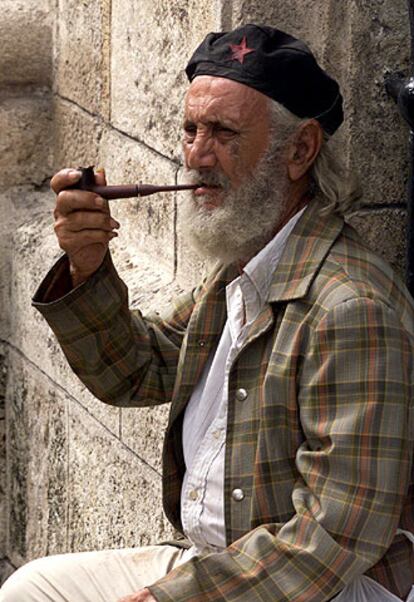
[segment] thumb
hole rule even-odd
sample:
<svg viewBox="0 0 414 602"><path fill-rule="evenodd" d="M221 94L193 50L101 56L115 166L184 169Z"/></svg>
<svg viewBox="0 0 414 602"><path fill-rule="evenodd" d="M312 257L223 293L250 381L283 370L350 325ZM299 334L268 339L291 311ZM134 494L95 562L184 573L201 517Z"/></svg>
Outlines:
<svg viewBox="0 0 414 602"><path fill-rule="evenodd" d="M100 167L96 169L95 175L95 179L96 185L106 185L106 178L105 169Z"/></svg>

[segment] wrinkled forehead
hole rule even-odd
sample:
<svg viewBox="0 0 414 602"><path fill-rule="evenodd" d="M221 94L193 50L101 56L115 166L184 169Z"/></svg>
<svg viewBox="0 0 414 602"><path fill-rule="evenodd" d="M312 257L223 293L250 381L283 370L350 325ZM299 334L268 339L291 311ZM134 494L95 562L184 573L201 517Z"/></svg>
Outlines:
<svg viewBox="0 0 414 602"><path fill-rule="evenodd" d="M205 75L201 75L194 79L188 89L185 99L185 118L198 119L202 120L221 117L242 123L251 120L267 119L270 111L270 101L268 97L256 90L244 84L225 78Z"/></svg>

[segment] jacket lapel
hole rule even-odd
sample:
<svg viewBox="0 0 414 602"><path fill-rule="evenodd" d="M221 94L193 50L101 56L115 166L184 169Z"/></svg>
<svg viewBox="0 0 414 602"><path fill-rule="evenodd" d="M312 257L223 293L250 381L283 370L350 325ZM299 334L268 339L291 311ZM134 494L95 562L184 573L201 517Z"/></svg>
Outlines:
<svg viewBox="0 0 414 602"><path fill-rule="evenodd" d="M221 270L213 280L207 283L201 298L195 305L181 350L177 375L170 413L169 426L173 423L186 406L194 389L202 373L207 360L211 351L217 344L223 330L227 317L225 288L230 281L237 276L237 271L234 265Z"/></svg>

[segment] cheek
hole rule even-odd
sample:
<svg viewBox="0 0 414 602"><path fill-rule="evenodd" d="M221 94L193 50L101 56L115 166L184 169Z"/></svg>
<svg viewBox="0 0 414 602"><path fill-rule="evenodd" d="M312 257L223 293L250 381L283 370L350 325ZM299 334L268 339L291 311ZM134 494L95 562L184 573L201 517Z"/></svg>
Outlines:
<svg viewBox="0 0 414 602"><path fill-rule="evenodd" d="M222 171L231 179L239 179L239 172L244 170L241 164L239 154L239 145L236 141L234 142L229 142L224 146L217 150L217 157L218 163Z"/></svg>
<svg viewBox="0 0 414 602"><path fill-rule="evenodd" d="M189 150L188 146L184 141L182 144L182 150L184 162L185 166L188 167L188 160Z"/></svg>

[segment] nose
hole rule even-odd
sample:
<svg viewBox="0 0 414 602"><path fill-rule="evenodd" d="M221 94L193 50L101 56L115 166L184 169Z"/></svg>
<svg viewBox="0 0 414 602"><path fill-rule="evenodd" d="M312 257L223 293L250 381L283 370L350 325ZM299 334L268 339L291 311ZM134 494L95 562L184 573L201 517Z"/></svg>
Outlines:
<svg viewBox="0 0 414 602"><path fill-rule="evenodd" d="M185 155L187 167L191 169L211 168L216 166L217 158L214 149L214 142L211 135L203 132L198 132L191 144L185 144Z"/></svg>

